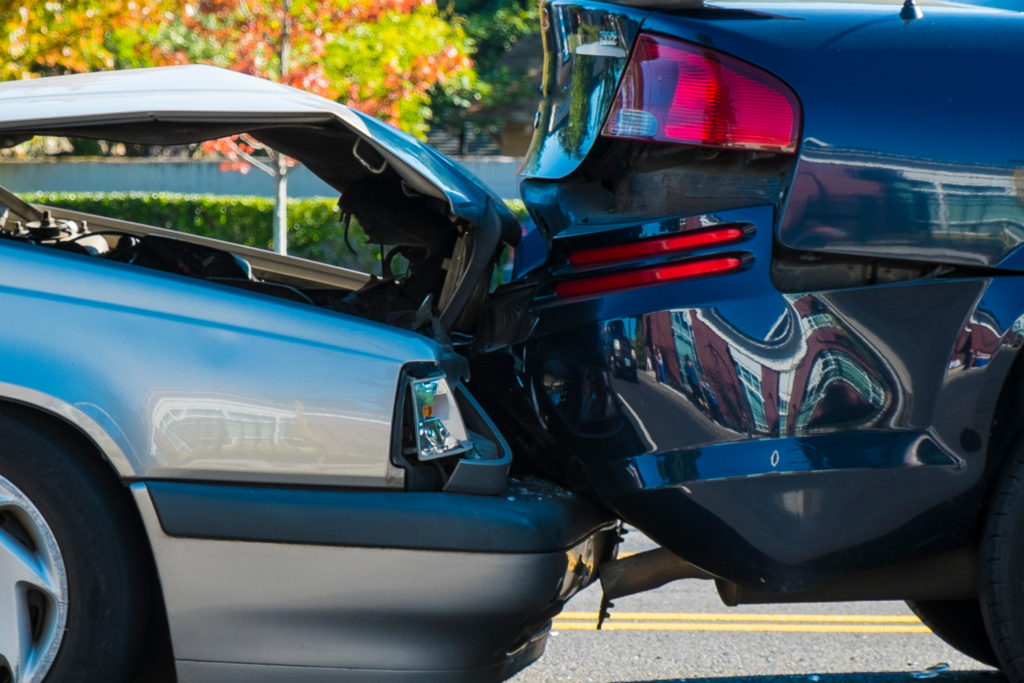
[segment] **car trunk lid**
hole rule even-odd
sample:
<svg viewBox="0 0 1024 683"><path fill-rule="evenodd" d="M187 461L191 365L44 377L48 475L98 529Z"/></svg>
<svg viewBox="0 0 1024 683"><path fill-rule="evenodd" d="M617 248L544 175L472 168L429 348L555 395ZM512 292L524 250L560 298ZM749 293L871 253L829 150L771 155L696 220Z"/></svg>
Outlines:
<svg viewBox="0 0 1024 683"><path fill-rule="evenodd" d="M575 171L597 141L599 132L612 103L618 83L626 67L631 49L648 11L622 5L565 2L545 0L541 6L541 26L545 56L541 102L535 122L537 130L518 174L525 178L563 178Z"/></svg>

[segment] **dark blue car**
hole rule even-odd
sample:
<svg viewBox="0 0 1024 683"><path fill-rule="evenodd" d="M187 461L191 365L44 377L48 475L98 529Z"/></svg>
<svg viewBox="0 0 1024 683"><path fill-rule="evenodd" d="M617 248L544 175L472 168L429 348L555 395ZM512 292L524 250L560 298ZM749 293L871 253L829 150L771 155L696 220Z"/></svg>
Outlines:
<svg viewBox="0 0 1024 683"><path fill-rule="evenodd" d="M522 463L596 499L664 546L660 556L683 576L711 576L726 604L902 599L943 639L968 654L1024 681L1024 359L1018 355L1024 337L1024 17L1015 11L937 2L904 3L636 0L608 3L555 0L541 4L545 61L543 98L531 147L520 170L522 197L546 242L547 264L494 293L492 339L510 343L508 352L474 359L472 386L515 447ZM634 384L608 349L608 330L623 330L637 357L638 381ZM607 598L647 585L640 569L632 568L635 586L617 586L602 572ZM520 317L508 315L526 296L532 303Z"/></svg>

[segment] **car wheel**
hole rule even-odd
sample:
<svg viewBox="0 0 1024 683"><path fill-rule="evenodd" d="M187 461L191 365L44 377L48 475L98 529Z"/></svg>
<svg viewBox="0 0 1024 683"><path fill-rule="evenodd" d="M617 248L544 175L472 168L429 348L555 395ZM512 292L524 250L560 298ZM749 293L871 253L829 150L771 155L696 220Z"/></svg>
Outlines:
<svg viewBox="0 0 1024 683"><path fill-rule="evenodd" d="M907 601L908 606L935 635L960 652L976 660L993 667L999 668L999 663L988 636L978 600L955 600L937 601Z"/></svg>
<svg viewBox="0 0 1024 683"><path fill-rule="evenodd" d="M127 493L111 470L70 428L17 407L0 412L0 683L58 683L72 680L83 683L118 683L127 680L134 669L146 624L151 587L148 551Z"/></svg>
<svg viewBox="0 0 1024 683"><path fill-rule="evenodd" d="M1017 443L992 491L979 551L980 592L982 612L993 649L1005 674L1016 683L1024 682L1024 571L1024 440Z"/></svg>

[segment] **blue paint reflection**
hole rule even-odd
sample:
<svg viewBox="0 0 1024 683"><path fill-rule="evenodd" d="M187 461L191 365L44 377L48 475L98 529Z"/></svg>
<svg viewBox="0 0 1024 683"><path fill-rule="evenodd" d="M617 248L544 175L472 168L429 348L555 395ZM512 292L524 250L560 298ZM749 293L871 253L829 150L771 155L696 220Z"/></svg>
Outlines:
<svg viewBox="0 0 1024 683"><path fill-rule="evenodd" d="M816 140L806 141L779 238L787 245L798 249L980 265L994 265L1024 242L1024 205L1014 167L943 162L850 149L833 148Z"/></svg>
<svg viewBox="0 0 1024 683"><path fill-rule="evenodd" d="M688 420L706 423L703 432L715 431L713 441L794 436L873 427L889 422L900 406L900 386L877 352L856 336L830 308L815 295L786 297L786 308L761 340L743 333L713 307L653 312L627 321L606 322L606 330L635 330L631 343L635 349L638 383L659 399L635 400L641 407L632 407L639 420L664 422L669 413L686 413ZM675 435L662 446L694 438L680 430L669 430Z"/></svg>

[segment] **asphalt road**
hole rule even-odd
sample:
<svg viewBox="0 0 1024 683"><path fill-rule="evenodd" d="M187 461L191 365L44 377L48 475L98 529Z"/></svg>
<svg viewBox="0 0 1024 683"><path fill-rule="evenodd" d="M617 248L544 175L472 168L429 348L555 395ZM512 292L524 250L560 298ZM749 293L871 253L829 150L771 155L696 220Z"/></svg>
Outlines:
<svg viewBox="0 0 1024 683"><path fill-rule="evenodd" d="M903 603L885 602L724 607L710 581L679 581L652 592L618 600L612 613L624 617L605 624L629 630L593 630L592 614L597 612L601 590L593 585L573 599L556 623L543 658L511 680L515 683L550 683L561 680L594 683L675 682L712 683L912 683L915 674L938 664L948 664L950 669L932 678L937 683L1004 683L1002 675L952 649L924 628ZM633 531L622 546L622 552L636 552L654 547L650 541Z"/></svg>

